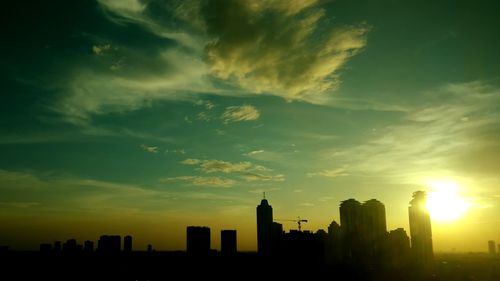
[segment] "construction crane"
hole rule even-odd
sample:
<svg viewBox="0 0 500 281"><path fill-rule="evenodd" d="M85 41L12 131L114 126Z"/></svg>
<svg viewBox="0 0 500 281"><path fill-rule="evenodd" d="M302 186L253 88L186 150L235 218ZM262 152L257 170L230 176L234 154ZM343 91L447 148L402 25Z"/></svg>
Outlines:
<svg viewBox="0 0 500 281"><path fill-rule="evenodd" d="M276 219L276 221L292 221L297 223L298 225L298 229L300 233L301 230L301 223L305 222L309 222L308 221L307 219L301 219L300 216L298 218L294 220L288 219Z"/></svg>

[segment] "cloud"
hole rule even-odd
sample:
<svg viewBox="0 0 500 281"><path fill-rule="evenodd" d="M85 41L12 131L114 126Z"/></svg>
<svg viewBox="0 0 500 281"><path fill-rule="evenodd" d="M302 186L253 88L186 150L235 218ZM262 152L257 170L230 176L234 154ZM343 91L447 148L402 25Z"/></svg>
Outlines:
<svg viewBox="0 0 500 281"><path fill-rule="evenodd" d="M81 178L70 176L66 174L62 175L52 172L0 170L0 191L2 198L1 208L11 212L18 213L17 208L28 208L37 210L33 215L48 211L60 214L77 211L79 213L97 213L101 214L110 212L123 214L137 208L147 209L160 198L164 199L170 197L171 193L167 191L158 191L138 185L101 181L88 178Z"/></svg>
<svg viewBox="0 0 500 281"><path fill-rule="evenodd" d="M324 197L320 197L318 200L318 201L323 202L325 202L333 199L333 197L329 196L322 196Z"/></svg>
<svg viewBox="0 0 500 281"><path fill-rule="evenodd" d="M263 93L280 96L290 100L300 100L319 103L325 102L329 89L333 89L339 84L339 68L366 45L367 26L333 25L321 1L300 1L284 4L279 1L222 1L218 0L177 2L126 0L122 1L98 0L103 12L98 14L108 19L109 29L118 30L122 36L111 34L93 35L92 52L98 56L113 50L112 55L89 60L84 56L85 64L78 61L64 69L60 80L44 86L60 90L60 98L51 106L54 110L64 115L66 120L76 125L88 125L94 116L115 113L122 114L150 106L154 101L191 100L198 99L200 94L212 94L225 95ZM241 121L256 120L260 115L253 106L227 108L222 118L226 123ZM123 39L129 36L144 39L144 43L137 45ZM208 101L204 105L207 110L213 110L214 104ZM207 116L198 116L204 120Z"/></svg>
<svg viewBox="0 0 500 281"><path fill-rule="evenodd" d="M233 163L220 160L208 160L190 159L186 159L181 162L181 164L188 165L197 165L203 172L208 173L218 172L227 173L241 172L256 169L256 167L260 167L262 166L255 165L249 162L243 162Z"/></svg>
<svg viewBox="0 0 500 281"><path fill-rule="evenodd" d="M155 146L149 146L142 144L140 146L143 150L148 152L151 153L158 153L158 150L159 148Z"/></svg>
<svg viewBox="0 0 500 281"><path fill-rule="evenodd" d="M99 65L94 65L90 61L86 66L71 71L61 84L56 85L64 89L64 95L53 104L53 109L65 116L66 121L76 124L85 125L92 121L92 116L113 113L125 113L150 106L153 101L190 101L200 93L208 93L221 92L214 88L208 78L208 70L201 58L197 58L179 49L166 47L155 53L145 50L130 48L123 48L123 56L127 58L127 64L121 64L119 69L110 70L108 65L104 68Z"/></svg>
<svg viewBox="0 0 500 281"><path fill-rule="evenodd" d="M165 150L165 152L166 154L171 153L178 154L182 154L182 155L186 154L186 153L185 149L176 149L170 150L169 149Z"/></svg>
<svg viewBox="0 0 500 281"><path fill-rule="evenodd" d="M161 179L160 181L163 182L172 182L179 181L198 186L223 187L227 188L232 186L237 182L234 180L225 178L215 177L211 177L189 176L180 176L178 177L174 177Z"/></svg>
<svg viewBox="0 0 500 281"><path fill-rule="evenodd" d="M211 110L215 107L217 106L212 102L209 100L198 100L195 104L198 106L203 106L206 110L210 111Z"/></svg>
<svg viewBox="0 0 500 281"><path fill-rule="evenodd" d="M215 133L218 135L222 135L220 136L225 135L226 135L226 131L219 129L215 129Z"/></svg>
<svg viewBox="0 0 500 281"><path fill-rule="evenodd" d="M182 161L181 160L181 164L188 165L197 165L202 162L202 160L196 159L186 159Z"/></svg>
<svg viewBox="0 0 500 281"><path fill-rule="evenodd" d="M474 178L475 185L482 181L485 185L492 186L486 180L495 176L500 167L491 155L497 155L500 150L497 139L500 135L500 119L495 107L500 103L500 90L480 81L475 82L447 84L430 90L422 94L424 99L430 101L413 106L405 112L401 121L376 131L364 143L344 149L334 148L329 151L321 151L320 155L329 155L330 160L348 166L350 175L365 175L378 176L383 175L394 181L408 183L420 182L429 177ZM474 175L480 173L480 177Z"/></svg>
<svg viewBox="0 0 500 281"><path fill-rule="evenodd" d="M339 83L338 71L346 62L366 45L366 35L370 28L363 24L355 26L347 25L334 25L326 18L326 9L321 8L319 1L298 1L282 3L278 1L227 1L213 0L201 2L199 16L211 41L206 45L205 49L211 71L218 78L237 82L243 88L256 93L267 93L283 97L288 100L298 99L318 103L324 101L324 95L328 90L335 89Z"/></svg>
<svg viewBox="0 0 500 281"><path fill-rule="evenodd" d="M280 174L276 175L265 175L257 173L246 172L241 175L242 176L240 177L249 182L258 181L271 181L280 182L285 180L285 179L284 175Z"/></svg>
<svg viewBox="0 0 500 281"><path fill-rule="evenodd" d="M110 44L107 44L103 45L94 45L92 48L93 53L97 55L100 55L107 51L111 49L111 45Z"/></svg>
<svg viewBox="0 0 500 281"><path fill-rule="evenodd" d="M127 14L140 13L144 10L146 5L142 4L141 1L137 0L98 0L98 3L107 8L114 11L119 14L126 16Z"/></svg>
<svg viewBox="0 0 500 281"><path fill-rule="evenodd" d="M254 106L248 105L244 105L242 106L233 106L227 107L221 117L221 118L225 124L233 122L248 121L256 120L260 117L260 113Z"/></svg>
<svg viewBox="0 0 500 281"><path fill-rule="evenodd" d="M213 117L210 113L205 112L201 112L196 115L196 120L198 120L202 121L207 122L211 121Z"/></svg>
<svg viewBox="0 0 500 281"><path fill-rule="evenodd" d="M216 172L228 174L234 173L239 174L242 179L248 182L263 181L272 181L279 182L285 180L285 176L281 174L275 175L269 174L274 171L267 167L260 165L254 164L248 161L240 162L233 163L220 160L211 160L189 159L191 158L181 161L181 164L193 166L197 166L199 170L205 173L216 173Z"/></svg>
<svg viewBox="0 0 500 281"><path fill-rule="evenodd" d="M328 177L332 177L332 178L341 176L345 176L349 175L344 168L337 168L339 169L327 170L322 170L317 172L313 172L307 173L307 176L310 177L319 176Z"/></svg>
<svg viewBox="0 0 500 281"><path fill-rule="evenodd" d="M242 155L246 156L250 156L262 153L265 151L263 150L254 150L256 151L251 151Z"/></svg>
<svg viewBox="0 0 500 281"><path fill-rule="evenodd" d="M200 112L196 114L195 119L201 121L208 122L215 118L215 115L212 110L217 106L212 102L208 100L199 100L195 102L196 107L197 106L205 107L205 111Z"/></svg>
<svg viewBox="0 0 500 281"><path fill-rule="evenodd" d="M315 206L315 204L307 202L303 202L305 203L299 203L299 206L306 207L311 207Z"/></svg>

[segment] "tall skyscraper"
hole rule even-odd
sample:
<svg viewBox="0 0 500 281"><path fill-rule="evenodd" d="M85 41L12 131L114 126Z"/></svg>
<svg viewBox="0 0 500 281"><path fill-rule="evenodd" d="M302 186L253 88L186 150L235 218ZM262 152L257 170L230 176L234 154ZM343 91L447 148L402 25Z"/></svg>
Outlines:
<svg viewBox="0 0 500 281"><path fill-rule="evenodd" d="M492 255L496 254L496 246L495 241L491 240L489 242L488 240L488 245L489 253Z"/></svg>
<svg viewBox="0 0 500 281"><path fill-rule="evenodd" d="M221 253L225 255L233 255L237 253L237 231L235 230L222 230L221 233Z"/></svg>
<svg viewBox="0 0 500 281"><path fill-rule="evenodd" d="M124 252L128 252L128 253L132 252L132 236L128 235L124 237L124 246L123 248Z"/></svg>
<svg viewBox="0 0 500 281"><path fill-rule="evenodd" d="M357 263L363 254L362 231L363 233L362 218L362 212L361 203L354 199L347 199L349 200L342 201L339 208L340 213L342 249L343 260Z"/></svg>
<svg viewBox="0 0 500 281"><path fill-rule="evenodd" d="M377 238L381 236L385 236L387 232L386 218L385 205L376 199L372 199L367 201L362 205L363 213L363 227L367 229L369 233Z"/></svg>
<svg viewBox="0 0 500 281"><path fill-rule="evenodd" d="M187 229L186 243L187 245L187 253L195 255L208 255L210 252L210 228L208 227L192 226L188 226Z"/></svg>
<svg viewBox="0 0 500 281"><path fill-rule="evenodd" d="M426 207L426 193L423 191L417 191L413 193L413 198L410 202L409 211L409 220L411 240L411 249L414 260L416 263L428 269L432 266L433 260L433 254L432 235L430 215Z"/></svg>
<svg viewBox="0 0 500 281"><path fill-rule="evenodd" d="M342 202L340 206L340 221L342 254L344 261L357 263L361 263L365 265L369 265L374 263L377 256L381 254L383 246L387 237L387 233L385 207L381 202L375 199L369 200L362 204L358 201L354 199L349 199Z"/></svg>
<svg viewBox="0 0 500 281"><path fill-rule="evenodd" d="M384 204L374 198L365 202L362 206L362 224L363 232L362 234L366 249L366 254L371 257L376 257L374 256L379 255L385 242L387 235L386 215L385 208Z"/></svg>
<svg viewBox="0 0 500 281"><path fill-rule="evenodd" d="M271 253L272 249L273 225L273 211L267 200L265 198L261 200L261 204L257 206L257 239L258 253L262 255L268 255Z"/></svg>

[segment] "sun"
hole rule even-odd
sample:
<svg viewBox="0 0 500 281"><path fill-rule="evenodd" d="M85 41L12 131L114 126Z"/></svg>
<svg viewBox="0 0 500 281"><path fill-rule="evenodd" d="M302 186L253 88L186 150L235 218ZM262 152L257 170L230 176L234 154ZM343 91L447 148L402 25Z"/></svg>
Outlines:
<svg viewBox="0 0 500 281"><path fill-rule="evenodd" d="M427 202L426 206L429 211L431 218L436 221L443 222L452 222L462 217L466 213L470 206L470 203L465 200L465 198L461 197L459 193L459 187L456 183L448 181L433 181L428 183L430 190L427 197Z"/></svg>

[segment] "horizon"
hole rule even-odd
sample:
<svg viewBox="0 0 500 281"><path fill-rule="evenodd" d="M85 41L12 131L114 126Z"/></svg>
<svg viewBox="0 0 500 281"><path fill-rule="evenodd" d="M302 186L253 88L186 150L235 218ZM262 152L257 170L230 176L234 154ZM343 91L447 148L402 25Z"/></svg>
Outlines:
<svg viewBox="0 0 500 281"><path fill-rule="evenodd" d="M123 238L124 237L130 235L130 233L102 233L92 239L77 239L74 237L62 238L51 241L41 241L37 244L32 245L30 248L22 248L18 249L10 247L10 245L0 245L9 247L9 250L14 251L38 251L41 244L52 244L57 241L64 242L70 239L74 239L81 245L85 241L92 241L95 245L102 235L118 235ZM164 252L171 252L186 251L186 235L184 235L184 239L185 243L183 248L159 249L149 242L148 242L147 238L141 237L139 240L139 247L136 243L136 238L132 234L133 240L133 244L132 251L148 251L147 247L152 246L153 251ZM228 230L236 230L238 238L240 233L237 229L233 228L219 229L218 232L219 235L212 231L213 227L208 225L186 225L185 230L190 227L208 227L211 233L210 238L211 249L220 251L221 247L220 243L221 241L221 231ZM491 241L498 242L494 240L486 240L484 249L477 251L457 251L455 248L448 251L444 250L438 251L434 250L434 254L475 254L488 254L487 242ZM289 233L292 231L300 231L314 233L320 230L325 230L328 234L327 226L317 229L308 229L307 224L302 226L302 230L292 227L283 229L284 233ZM274 221L282 224L289 224L294 225L297 223L297 219L281 219L273 218ZM253 249L243 249L242 251L238 245L238 252L245 253L257 253L257 248ZM387 228L387 232L400 228L404 229L407 233L408 237L411 237L409 228L401 227L396 227L392 229ZM340 218L336 219L333 219L332 222L336 222L340 224ZM355 198L350 198L339 201L341 202L353 199L357 201ZM377 200L375 197L369 200ZM255 242L257 242L257 236L255 236ZM494 245L500 247L500 243ZM309 223L309 218L305 223ZM267 199L265 196L261 199ZM367 200L359 202L366 202Z"/></svg>
<svg viewBox="0 0 500 281"><path fill-rule="evenodd" d="M303 230L326 229L332 220L340 222L339 203L352 197L362 202L375 198L385 205L388 230L402 228L409 232L408 207L414 191L427 191L434 252L486 252L489 239L500 243L500 75L500 20L496 12L500 4L493 0L467 1L383 1L356 0L239 1L81 0L73 2L58 1L10 3L1 11L3 31L0 108L0 245L8 245L13 249L38 249L40 243L71 239L95 241L101 234L133 235L135 248L144 249L148 243L158 250L184 250L187 225L209 226L218 235L223 229L237 229L239 251L257 251L256 208L264 191L277 218L285 220L306 219ZM298 228L295 222L282 222L285 230ZM212 236L212 246L219 249L219 235Z"/></svg>

